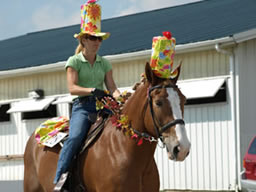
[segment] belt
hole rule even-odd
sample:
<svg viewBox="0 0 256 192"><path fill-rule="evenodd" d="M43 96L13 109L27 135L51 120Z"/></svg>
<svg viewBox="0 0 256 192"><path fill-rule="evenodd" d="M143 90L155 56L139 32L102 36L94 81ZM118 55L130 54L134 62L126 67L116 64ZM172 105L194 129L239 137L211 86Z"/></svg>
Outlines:
<svg viewBox="0 0 256 192"><path fill-rule="evenodd" d="M95 102L96 100L97 99L93 96L82 96L84 97L80 97L76 98L80 101L78 102Z"/></svg>

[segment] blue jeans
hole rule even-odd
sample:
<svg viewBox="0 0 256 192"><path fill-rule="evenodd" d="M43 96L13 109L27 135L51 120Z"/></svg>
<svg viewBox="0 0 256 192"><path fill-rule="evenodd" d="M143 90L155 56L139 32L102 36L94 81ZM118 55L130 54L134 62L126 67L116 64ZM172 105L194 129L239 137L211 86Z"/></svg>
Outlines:
<svg viewBox="0 0 256 192"><path fill-rule="evenodd" d="M77 98L74 102L73 104L71 117L69 131L69 135L68 139L64 142L64 145L61 151L58 162L55 179L54 180L54 184L56 184L60 178L60 176L64 173L68 171L69 167L70 164L74 156L78 151L79 150L82 143L87 135L89 129L91 125L91 123L88 118L88 114L91 113L96 113L96 103L95 99L92 99L85 101L82 100Z"/></svg>

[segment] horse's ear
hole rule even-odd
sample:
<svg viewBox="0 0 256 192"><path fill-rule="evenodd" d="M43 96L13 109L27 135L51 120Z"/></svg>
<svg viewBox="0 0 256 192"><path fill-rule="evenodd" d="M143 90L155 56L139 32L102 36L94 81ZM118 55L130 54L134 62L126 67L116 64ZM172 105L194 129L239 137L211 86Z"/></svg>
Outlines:
<svg viewBox="0 0 256 192"><path fill-rule="evenodd" d="M153 80L153 72L150 66L149 62L147 62L145 68L145 74L147 79L150 84L152 84Z"/></svg>
<svg viewBox="0 0 256 192"><path fill-rule="evenodd" d="M149 83L153 86L157 85L167 79L163 79L156 76L152 70L149 63L147 61L145 68L145 74L147 79Z"/></svg>
<svg viewBox="0 0 256 192"><path fill-rule="evenodd" d="M176 74L175 78L171 79L174 84L176 84L178 80L180 74L182 62L181 60L180 63L173 72L175 74Z"/></svg>

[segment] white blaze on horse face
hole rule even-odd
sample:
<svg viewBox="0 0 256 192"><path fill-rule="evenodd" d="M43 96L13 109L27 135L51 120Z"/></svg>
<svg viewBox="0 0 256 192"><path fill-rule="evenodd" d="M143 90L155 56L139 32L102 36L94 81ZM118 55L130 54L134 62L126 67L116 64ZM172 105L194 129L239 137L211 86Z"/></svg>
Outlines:
<svg viewBox="0 0 256 192"><path fill-rule="evenodd" d="M178 139L180 152L179 153L178 158L184 160L188 153L190 149L190 145L191 145L189 141L186 133L185 126L184 124L177 124L175 129L176 131L176 135ZM172 110L174 119L183 119L182 114L182 112L180 104L180 98L177 92L172 88L167 88L168 95L168 99L171 105Z"/></svg>

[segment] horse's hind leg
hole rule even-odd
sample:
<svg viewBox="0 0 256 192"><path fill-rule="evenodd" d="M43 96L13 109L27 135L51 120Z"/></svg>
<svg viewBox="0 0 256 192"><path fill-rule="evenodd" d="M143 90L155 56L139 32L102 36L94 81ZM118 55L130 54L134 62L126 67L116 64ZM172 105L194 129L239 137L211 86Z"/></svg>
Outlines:
<svg viewBox="0 0 256 192"><path fill-rule="evenodd" d="M42 187L39 182L37 177L35 171L33 171L33 166L29 167L26 167L24 171L24 192L44 192L43 188Z"/></svg>
<svg viewBox="0 0 256 192"><path fill-rule="evenodd" d="M35 153L35 149L36 145L35 143L34 136L31 136L28 141L26 147L24 155L24 192L44 192L44 191L38 180L38 176L36 171L35 162L33 156Z"/></svg>
<svg viewBox="0 0 256 192"><path fill-rule="evenodd" d="M142 192L159 192L160 184L158 170L154 158L153 161L148 165L146 170L143 174L142 183Z"/></svg>

